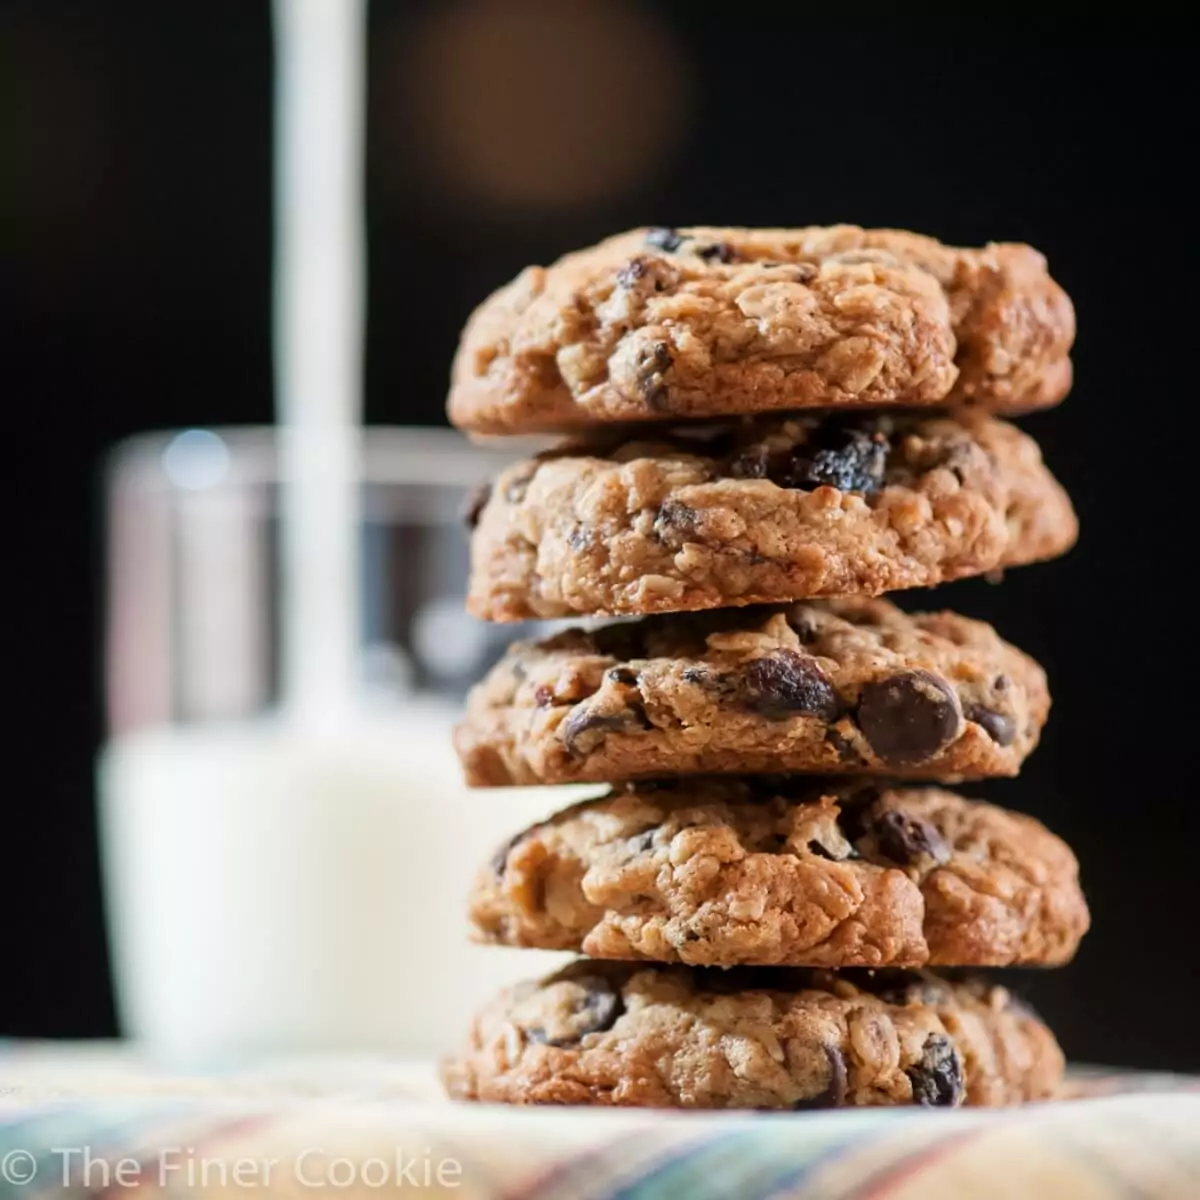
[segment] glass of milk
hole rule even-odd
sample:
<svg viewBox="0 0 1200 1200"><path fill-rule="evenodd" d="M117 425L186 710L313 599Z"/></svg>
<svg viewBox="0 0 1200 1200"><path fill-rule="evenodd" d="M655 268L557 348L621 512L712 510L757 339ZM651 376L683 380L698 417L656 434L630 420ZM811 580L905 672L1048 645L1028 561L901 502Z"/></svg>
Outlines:
<svg viewBox="0 0 1200 1200"><path fill-rule="evenodd" d="M482 625L465 616L466 539L458 517L465 493L513 456L470 447L447 431L374 428L363 433L358 481L357 678L351 702L327 722L296 724L281 706L280 457L277 430L196 430L137 438L115 452L109 474L107 688L110 736L99 763L101 834L115 979L124 1030L161 1058L210 1062L248 1053L379 1050L417 1057L435 1057L460 1041L474 1008L505 983L552 968L562 956L473 946L467 941L464 901L474 872L513 833L580 795L580 789L467 791L449 741L464 692L512 639L537 630Z"/></svg>

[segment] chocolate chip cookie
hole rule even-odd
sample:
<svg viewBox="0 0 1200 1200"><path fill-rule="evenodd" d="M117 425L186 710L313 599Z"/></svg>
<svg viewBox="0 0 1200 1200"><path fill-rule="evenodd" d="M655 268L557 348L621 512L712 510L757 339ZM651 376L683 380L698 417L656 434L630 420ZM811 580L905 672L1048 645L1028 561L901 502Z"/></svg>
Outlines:
<svg viewBox="0 0 1200 1200"><path fill-rule="evenodd" d="M787 1110L874 1105L1005 1105L1051 1097L1061 1083L1064 1059L1052 1034L1031 1011L1002 988L980 980L901 971L711 970L580 961L544 980L505 991L475 1019L466 1049L443 1066L444 1082L453 1098L519 1104L559 1104L713 1109L730 1108Z"/></svg>
<svg viewBox="0 0 1200 1200"><path fill-rule="evenodd" d="M1068 296L1048 274L1044 257L1028 246L1008 243L961 250L909 232L837 226L786 230L707 228L634 230L563 258L548 268L532 267L490 298L470 317L454 364L448 410L453 423L471 431L500 434L573 428L605 422L697 418L831 406L854 408L972 403L993 411L1023 411L1055 404L1070 388L1074 313Z"/></svg>
<svg viewBox="0 0 1200 1200"><path fill-rule="evenodd" d="M1067 496L1045 467L1035 442L1013 426L975 413L957 419L874 413L866 417L773 417L655 430L651 440L565 446L504 471L475 515L468 608L477 617L501 621L598 613L670 612L841 595L877 595L889 590L933 584L1059 555L1073 544L1078 526Z"/></svg>
<svg viewBox="0 0 1200 1200"><path fill-rule="evenodd" d="M584 953L594 958L684 963L695 966L777 965L822 967L1059 965L1071 959L1089 923L1075 857L1064 843L1032 818L934 788L905 789L795 778L772 780L699 779L627 786L565 810L513 838L478 874L470 902L470 917L480 941Z"/></svg>
<svg viewBox="0 0 1200 1200"><path fill-rule="evenodd" d="M1014 775L1037 742L1051 705L1045 675L1038 663L1000 639L989 625L948 612L907 614L887 601L854 598L771 608L730 609L611 623L593 630L571 629L539 642L517 642L470 694L466 717L454 734L467 781L475 787L618 780L702 773L869 773L942 780Z"/></svg>

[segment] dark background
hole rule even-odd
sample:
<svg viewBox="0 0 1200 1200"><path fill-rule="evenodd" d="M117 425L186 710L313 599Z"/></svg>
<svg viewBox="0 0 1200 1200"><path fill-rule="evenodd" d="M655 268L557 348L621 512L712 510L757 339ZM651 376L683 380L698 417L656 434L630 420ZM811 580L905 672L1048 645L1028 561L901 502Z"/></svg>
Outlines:
<svg viewBox="0 0 1200 1200"><path fill-rule="evenodd" d="M1025 422L1077 502L1085 533L1077 551L1060 562L1011 573L1001 589L973 581L942 590L936 600L988 619L1047 666L1057 699L1048 738L1019 779L981 789L996 800L1040 814L1079 851L1095 926L1073 966L1023 980L1074 1058L1200 1070L1200 1025L1195 1020L1199 809L1188 781L1197 707L1187 579L1194 569L1194 191L1187 157L1196 147L1190 38L1120 20L874 18L855 8L570 2L376 3L372 13L369 156L370 290L367 409L373 423L439 423L455 334L473 303L522 268L636 223L810 224L843 221L915 228L958 243L1025 239L1042 249L1078 306L1077 384L1066 406ZM268 6L247 0L0 3L0 249L3 253L3 384L9 502L2 563L10 775L0 842L3 906L0 1035L88 1036L114 1032L94 852L92 770L100 737L100 458L117 439L148 428L270 420L269 310L272 51Z"/></svg>

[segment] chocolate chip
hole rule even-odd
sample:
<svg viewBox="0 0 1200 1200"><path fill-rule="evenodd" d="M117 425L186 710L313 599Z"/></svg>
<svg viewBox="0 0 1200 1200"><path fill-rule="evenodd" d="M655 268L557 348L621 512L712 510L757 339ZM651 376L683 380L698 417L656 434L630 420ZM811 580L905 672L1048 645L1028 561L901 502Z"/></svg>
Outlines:
<svg viewBox="0 0 1200 1200"><path fill-rule="evenodd" d="M555 1031L553 1036L543 1028L525 1029L529 1042L557 1047L565 1047L577 1044L585 1035L609 1031L625 1011L623 1000L618 990L602 976L582 976L571 980L582 993L562 1024L564 1028Z"/></svg>
<svg viewBox="0 0 1200 1200"><path fill-rule="evenodd" d="M691 666L684 669L682 673L682 678L684 682L695 684L706 684L711 682L712 678L708 670L704 667L695 666Z"/></svg>
<svg viewBox="0 0 1200 1200"><path fill-rule="evenodd" d="M930 822L895 809L888 809L871 819L870 830L877 839L880 851L888 858L903 866L913 865L924 857L931 857L941 864L949 860L949 849L942 835Z"/></svg>
<svg viewBox="0 0 1200 1200"><path fill-rule="evenodd" d="M921 1061L905 1071L911 1082L914 1103L925 1106L955 1106L964 1102L965 1088L961 1061L949 1038L940 1034L930 1034L923 1045Z"/></svg>
<svg viewBox="0 0 1200 1200"><path fill-rule="evenodd" d="M655 227L648 230L645 236L646 245L671 253L677 251L682 244L684 240L676 230L668 227Z"/></svg>
<svg viewBox="0 0 1200 1200"><path fill-rule="evenodd" d="M819 270L813 263L798 263L795 266L797 280L802 283L807 284L812 282L819 275Z"/></svg>
<svg viewBox="0 0 1200 1200"><path fill-rule="evenodd" d="M638 673L630 668L622 667L614 667L607 670L605 674L606 679L614 683L625 686L635 686L638 679Z"/></svg>
<svg viewBox="0 0 1200 1200"><path fill-rule="evenodd" d="M839 1107L844 1105L847 1092L848 1076L844 1054L837 1047L827 1045L823 1047L827 1059L829 1070L829 1077L827 1085L824 1090L814 1096L797 1101L792 1107L797 1110Z"/></svg>
<svg viewBox="0 0 1200 1200"><path fill-rule="evenodd" d="M697 513L693 508L677 501L667 500L658 508L652 531L661 539L667 539L669 535L693 535L696 529Z"/></svg>
<svg viewBox="0 0 1200 1200"><path fill-rule="evenodd" d="M836 721L841 706L835 689L813 658L792 651L784 650L751 661L743 669L741 675L742 701L747 708L771 719L784 719L796 715L809 715L825 721Z"/></svg>
<svg viewBox="0 0 1200 1200"><path fill-rule="evenodd" d="M963 707L964 717L968 720L980 725L995 743L1003 747L1011 746L1016 734L1016 723L1012 717L978 704Z"/></svg>
<svg viewBox="0 0 1200 1200"><path fill-rule="evenodd" d="M642 352L637 369L636 380L639 391L645 402L652 408L662 408L668 392L668 386L665 380L665 372L671 368L673 361L669 345L663 341L656 341L648 345Z"/></svg>
<svg viewBox="0 0 1200 1200"><path fill-rule="evenodd" d="M996 676L993 682L993 686L995 690L1000 692L1007 691L1011 685L1011 681L1010 677L1003 673Z"/></svg>
<svg viewBox="0 0 1200 1200"><path fill-rule="evenodd" d="M781 486L809 490L822 486L830 486L845 492L871 493L882 486L890 447L888 438L881 428L854 422L829 420L817 429L808 443L798 447L771 472L771 478Z"/></svg>
<svg viewBox="0 0 1200 1200"><path fill-rule="evenodd" d="M734 263L740 261L741 257L737 250L726 241L697 246L695 251L698 256L706 261L718 261L724 264Z"/></svg>
<svg viewBox="0 0 1200 1200"><path fill-rule="evenodd" d="M925 670L909 670L864 685L861 691L857 715L858 723L871 748L887 764L912 764L928 761L959 736L962 726L962 714L957 695L945 680Z"/></svg>
<svg viewBox="0 0 1200 1200"><path fill-rule="evenodd" d="M490 481L485 481L478 484L468 492L464 498L462 509L462 520L469 530L474 530L478 525L481 515L491 496L492 490L492 485Z"/></svg>
<svg viewBox="0 0 1200 1200"><path fill-rule="evenodd" d="M537 707L542 708L550 706L552 704L554 697L552 689L544 685L539 685L534 692L534 700Z"/></svg>
<svg viewBox="0 0 1200 1200"><path fill-rule="evenodd" d="M630 705L612 713L597 712L582 704L574 709L562 724L562 739L565 750L574 757L584 757L601 745L609 732L633 732L649 728L649 723L640 704Z"/></svg>

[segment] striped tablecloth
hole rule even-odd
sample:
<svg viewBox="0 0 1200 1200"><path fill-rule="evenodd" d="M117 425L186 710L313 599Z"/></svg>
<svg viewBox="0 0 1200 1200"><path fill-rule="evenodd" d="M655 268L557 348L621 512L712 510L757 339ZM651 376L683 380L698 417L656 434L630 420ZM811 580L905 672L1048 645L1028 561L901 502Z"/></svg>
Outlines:
<svg viewBox="0 0 1200 1200"><path fill-rule="evenodd" d="M157 1073L112 1047L8 1047L0 1052L0 1197L33 1198L84 1195L118 1200L122 1195L348 1197L414 1194L542 1200L673 1197L689 1200L770 1197L883 1197L948 1200L1002 1197L1065 1200L1200 1197L1200 1081L1175 1076L1079 1074L1065 1100L1008 1111L851 1110L786 1114L681 1114L636 1110L522 1109L450 1104L441 1096L432 1067L375 1060L326 1060L196 1075Z"/></svg>

